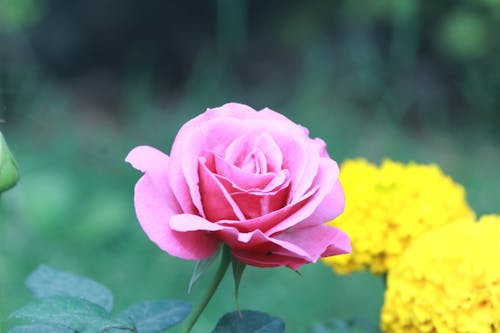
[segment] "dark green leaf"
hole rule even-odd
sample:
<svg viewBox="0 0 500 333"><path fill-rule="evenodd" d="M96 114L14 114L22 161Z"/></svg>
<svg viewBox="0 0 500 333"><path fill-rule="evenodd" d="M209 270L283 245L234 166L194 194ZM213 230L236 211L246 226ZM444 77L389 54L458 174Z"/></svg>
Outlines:
<svg viewBox="0 0 500 333"><path fill-rule="evenodd" d="M221 246L219 246L214 254L208 258L201 260L197 261L190 280L188 288L188 293L190 293L193 285L197 282L197 281L206 271L210 266L217 258L219 255L221 251Z"/></svg>
<svg viewBox="0 0 500 333"><path fill-rule="evenodd" d="M107 312L111 312L113 305L113 297L111 293L108 289L97 282L88 278L79 276L72 273L60 271L43 264L26 279L26 285L36 298L55 296L70 296L87 300L104 308Z"/></svg>
<svg viewBox="0 0 500 333"><path fill-rule="evenodd" d="M235 258L231 256L233 276L235 287L235 298L237 306L238 311L240 311L239 303L238 299L240 282L244 272L246 265Z"/></svg>
<svg viewBox="0 0 500 333"><path fill-rule="evenodd" d="M128 323L136 327L138 333L152 333L161 332L181 322L188 316L191 311L191 304L183 301L159 300L161 301L147 301L135 304L129 307L120 313L118 317L120 320Z"/></svg>
<svg viewBox="0 0 500 333"><path fill-rule="evenodd" d="M238 311L225 314L218 322L212 333L284 333L285 329L285 323L279 318L273 317L266 313L248 310L245 310L240 312Z"/></svg>
<svg viewBox="0 0 500 333"><path fill-rule="evenodd" d="M110 319L108 314L105 309L95 304L83 299L65 296L55 296L51 297L43 298L38 299L12 314L11 317L28 320L37 323L53 325L69 328L84 333L96 333L111 328L120 328L118 327L130 328L131 326L119 321L114 321Z"/></svg>
<svg viewBox="0 0 500 333"><path fill-rule="evenodd" d="M66 328L48 325L40 324L33 324L31 325L25 325L17 326L8 331L8 333L74 333L74 331L70 329Z"/></svg>

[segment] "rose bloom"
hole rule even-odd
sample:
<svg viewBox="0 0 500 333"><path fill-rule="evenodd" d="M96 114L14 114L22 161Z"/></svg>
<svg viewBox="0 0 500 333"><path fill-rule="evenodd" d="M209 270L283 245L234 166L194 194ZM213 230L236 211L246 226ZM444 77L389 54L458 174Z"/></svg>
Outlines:
<svg viewBox="0 0 500 333"><path fill-rule="evenodd" d="M150 239L169 254L186 259L204 259L214 254L220 241L229 246L234 257L245 264L261 267L287 266L294 269L323 257L351 252L350 240L347 235L336 227L323 224L340 215L344 207L344 196L338 177L339 170L336 162L329 157L323 140L310 138L307 129L294 123L282 115L268 109L257 111L245 105L233 103L209 110L184 124L176 137L169 156L150 146L138 146L125 159L144 174L135 187L135 208L139 222Z"/></svg>

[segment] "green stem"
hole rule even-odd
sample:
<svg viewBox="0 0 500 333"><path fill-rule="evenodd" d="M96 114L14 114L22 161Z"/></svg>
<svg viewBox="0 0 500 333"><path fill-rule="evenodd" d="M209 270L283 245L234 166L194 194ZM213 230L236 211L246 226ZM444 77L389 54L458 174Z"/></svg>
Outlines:
<svg viewBox="0 0 500 333"><path fill-rule="evenodd" d="M221 258L220 264L211 285L210 286L201 302L195 308L188 318L183 329L182 333L189 333L195 324L197 320L207 305L217 289L225 274L229 266L231 259L231 254L230 249L226 246L224 246Z"/></svg>

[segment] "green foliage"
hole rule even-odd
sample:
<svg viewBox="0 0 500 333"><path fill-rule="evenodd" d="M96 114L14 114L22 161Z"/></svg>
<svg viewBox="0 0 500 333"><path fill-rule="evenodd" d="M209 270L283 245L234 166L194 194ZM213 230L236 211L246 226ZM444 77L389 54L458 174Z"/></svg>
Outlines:
<svg viewBox="0 0 500 333"><path fill-rule="evenodd" d="M119 313L117 318L134 326L139 333L152 333L161 332L183 321L189 314L191 310L191 306L189 303L180 301L147 301L135 304L134 304Z"/></svg>
<svg viewBox="0 0 500 333"><path fill-rule="evenodd" d="M48 324L65 327L81 333L95 333L102 332L111 328L127 328L133 330L132 326L111 319L107 311L98 305L90 302L84 299L66 296L52 296L38 299L10 315L14 318L23 319L38 323Z"/></svg>
<svg viewBox="0 0 500 333"><path fill-rule="evenodd" d="M27 278L26 285L31 292L35 297L40 298L55 296L69 296L86 300L103 308L109 313L113 307L113 298L112 294L107 288L93 280L70 273L57 270L42 264Z"/></svg>
<svg viewBox="0 0 500 333"><path fill-rule="evenodd" d="M17 326L9 331L9 333L73 333L73 330L61 327L51 326L53 325L36 324L32 324L30 325L23 325Z"/></svg>
<svg viewBox="0 0 500 333"><path fill-rule="evenodd" d="M246 265L235 258L231 256L232 269L235 287L234 293L238 311L240 310L239 302L238 297L239 299L239 290L240 284Z"/></svg>
<svg viewBox="0 0 500 333"><path fill-rule="evenodd" d="M193 285L198 281L198 280L206 271L219 256L220 255L222 246L220 245L219 245L216 252L211 256L208 258L201 260L197 261L190 280L188 288L188 293L190 293Z"/></svg>
<svg viewBox="0 0 500 333"><path fill-rule="evenodd" d="M269 314L261 312L248 310L244 310L242 311L237 311L225 314L218 322L212 333L285 333L285 323L279 318L270 316Z"/></svg>
<svg viewBox="0 0 500 333"><path fill-rule="evenodd" d="M52 332L57 333L65 333L69 332L82 333L121 332L154 333L161 332L183 321L191 311L191 306L188 302L166 300L150 301L145 301L131 305L113 318L110 313L112 309L113 298L108 289L93 280L70 273L62 272L47 266L42 265L27 278L26 285L37 299L13 313L10 317L34 322L34 325L24 325L13 328L10 333Z"/></svg>

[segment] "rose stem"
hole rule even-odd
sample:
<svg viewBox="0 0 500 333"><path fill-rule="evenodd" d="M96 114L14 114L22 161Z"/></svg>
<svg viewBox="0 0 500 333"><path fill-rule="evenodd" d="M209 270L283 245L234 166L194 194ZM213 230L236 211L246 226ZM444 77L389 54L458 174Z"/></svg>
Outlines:
<svg viewBox="0 0 500 333"><path fill-rule="evenodd" d="M217 289L225 274L229 266L231 260L231 256L230 247L224 246L219 267L210 286L201 302L199 303L190 315L187 320L184 327L183 333L189 333L199 317L209 302L213 295Z"/></svg>

